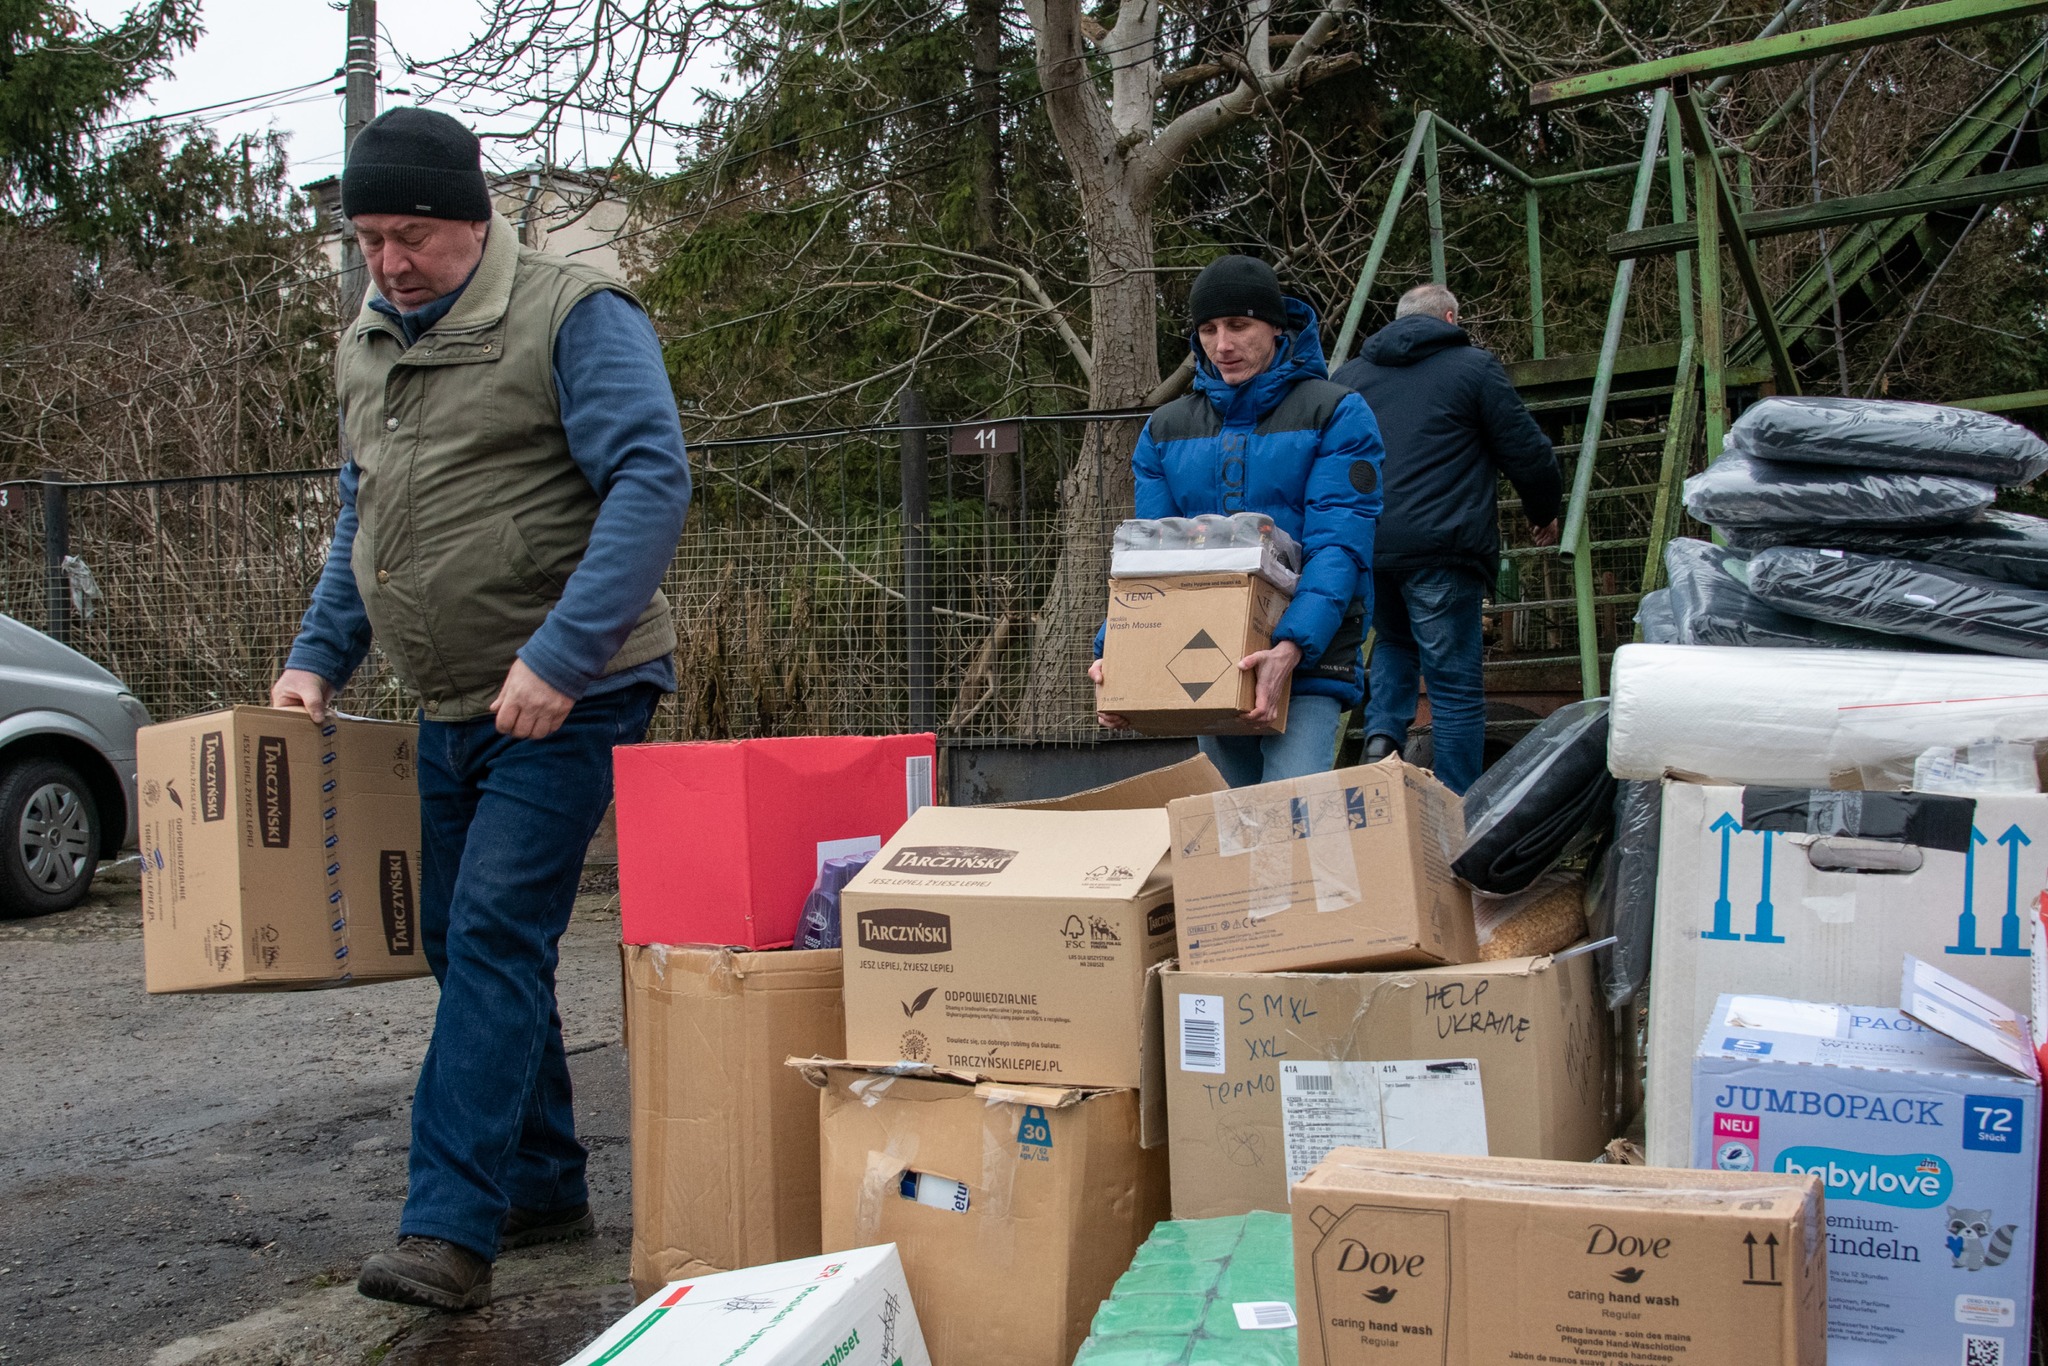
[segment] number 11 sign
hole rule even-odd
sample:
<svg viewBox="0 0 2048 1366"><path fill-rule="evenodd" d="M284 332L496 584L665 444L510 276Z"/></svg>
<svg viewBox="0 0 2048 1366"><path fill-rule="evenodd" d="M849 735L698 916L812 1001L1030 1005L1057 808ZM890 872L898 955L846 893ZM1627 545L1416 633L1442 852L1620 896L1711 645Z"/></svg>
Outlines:
<svg viewBox="0 0 2048 1366"><path fill-rule="evenodd" d="M1019 452L1021 424L1013 421L951 427L949 438L949 455L997 454L1013 454Z"/></svg>

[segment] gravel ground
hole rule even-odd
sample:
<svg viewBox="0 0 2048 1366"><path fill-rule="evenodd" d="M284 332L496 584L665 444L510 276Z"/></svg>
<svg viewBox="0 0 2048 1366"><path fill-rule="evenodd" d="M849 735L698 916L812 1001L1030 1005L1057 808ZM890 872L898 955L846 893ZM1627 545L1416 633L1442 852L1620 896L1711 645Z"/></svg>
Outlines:
<svg viewBox="0 0 2048 1366"><path fill-rule="evenodd" d="M559 989L600 1236L586 1245L509 1255L498 1267L499 1310L463 1321L372 1304L352 1292L359 1259L391 1242L405 1191L411 1086L431 1029L436 992L428 979L326 992L152 997L143 992L138 887L131 867L104 871L88 904L68 914L0 923L0 1341L0 1361L60 1365L144 1362L175 1366L317 1362L559 1362L631 1305L626 1276L629 1220L626 1069L620 1046L617 901L604 893L583 896L563 946Z"/></svg>

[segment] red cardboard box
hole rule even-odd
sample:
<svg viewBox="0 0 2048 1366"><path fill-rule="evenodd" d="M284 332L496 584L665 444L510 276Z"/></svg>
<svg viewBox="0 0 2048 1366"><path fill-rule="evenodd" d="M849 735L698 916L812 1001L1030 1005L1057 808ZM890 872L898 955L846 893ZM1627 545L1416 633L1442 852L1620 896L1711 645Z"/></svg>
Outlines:
<svg viewBox="0 0 2048 1366"><path fill-rule="evenodd" d="M637 745L614 750L616 814L623 939L626 944L711 944L761 949L792 944L802 908L823 859L880 847L917 808L934 802L935 736L927 733L880 737L843 736Z"/></svg>

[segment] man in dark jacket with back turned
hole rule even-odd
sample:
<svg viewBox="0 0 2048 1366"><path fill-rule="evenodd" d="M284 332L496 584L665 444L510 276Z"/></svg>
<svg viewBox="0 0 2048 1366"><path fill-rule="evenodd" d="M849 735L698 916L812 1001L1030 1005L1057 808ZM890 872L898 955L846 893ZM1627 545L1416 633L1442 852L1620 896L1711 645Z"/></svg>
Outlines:
<svg viewBox="0 0 2048 1366"><path fill-rule="evenodd" d="M1365 757L1369 763L1401 750L1418 707L1418 678L1426 683L1431 707L1435 773L1452 790L1463 793L1481 772L1485 724L1481 648L1482 597L1499 568L1497 486L1502 474L1516 487L1538 545L1555 544L1562 483L1552 445L1521 402L1500 362L1457 325L1457 299L1440 284L1412 288L1399 301L1395 321L1366 341L1358 356L1332 377L1363 395L1378 421L1385 445L1384 498L1373 567L1375 610Z"/></svg>

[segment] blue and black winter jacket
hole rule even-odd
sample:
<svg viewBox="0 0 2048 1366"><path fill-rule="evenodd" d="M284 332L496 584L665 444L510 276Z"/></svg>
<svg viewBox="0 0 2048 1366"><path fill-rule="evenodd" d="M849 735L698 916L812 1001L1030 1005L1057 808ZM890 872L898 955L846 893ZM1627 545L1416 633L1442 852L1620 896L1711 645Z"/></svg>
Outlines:
<svg viewBox="0 0 2048 1366"><path fill-rule="evenodd" d="M1306 562L1293 600L1274 632L1274 641L1293 640L1304 654L1292 684L1295 694L1332 696L1350 708L1364 693L1360 649L1371 608L1371 569L1376 525L1381 509L1382 442L1375 418L1358 394L1329 380L1313 308L1289 297L1289 327L1269 368L1240 387L1227 385L1191 335L1197 366L1192 392L1160 408L1150 417L1133 453L1137 517L1146 519L1248 511L1267 514L1302 545Z"/></svg>

